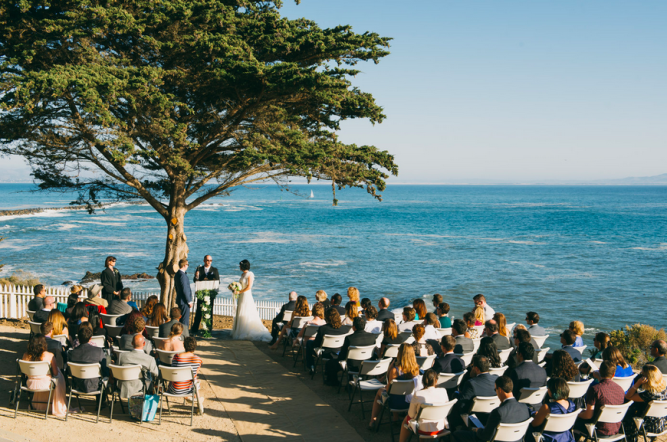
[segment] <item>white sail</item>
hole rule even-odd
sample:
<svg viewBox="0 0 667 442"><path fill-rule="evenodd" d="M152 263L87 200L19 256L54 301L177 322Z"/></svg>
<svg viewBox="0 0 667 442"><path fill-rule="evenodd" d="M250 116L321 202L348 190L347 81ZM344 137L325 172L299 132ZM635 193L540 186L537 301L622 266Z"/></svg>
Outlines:
<svg viewBox="0 0 667 442"><path fill-rule="evenodd" d="M311 189L310 198L314 198L314 195L312 190Z"/></svg>

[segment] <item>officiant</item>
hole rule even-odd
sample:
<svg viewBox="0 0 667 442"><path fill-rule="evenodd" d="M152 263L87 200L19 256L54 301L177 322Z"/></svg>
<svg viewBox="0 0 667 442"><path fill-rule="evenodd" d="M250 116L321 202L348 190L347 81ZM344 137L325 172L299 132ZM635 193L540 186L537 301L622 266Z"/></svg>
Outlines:
<svg viewBox="0 0 667 442"><path fill-rule="evenodd" d="M203 281L219 281L220 279L218 269L212 266L212 259L211 255L206 255L204 258L204 264L197 267L194 276L194 282ZM199 329L202 317L201 303L198 302L194 320L192 327L190 329L190 334L192 335L197 333ZM211 304L212 306L216 296L211 296Z"/></svg>

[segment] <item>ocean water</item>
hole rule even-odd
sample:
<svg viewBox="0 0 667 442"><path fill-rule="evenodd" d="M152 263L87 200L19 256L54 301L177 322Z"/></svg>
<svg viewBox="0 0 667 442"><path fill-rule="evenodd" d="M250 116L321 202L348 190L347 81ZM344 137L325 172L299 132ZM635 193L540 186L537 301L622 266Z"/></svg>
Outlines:
<svg viewBox="0 0 667 442"><path fill-rule="evenodd" d="M396 308L418 298L441 293L457 318L471 309L473 295L483 292L491 306L507 315L509 322L523 322L527 311L538 311L551 334L562 331L572 319L583 320L589 337L597 330L611 330L637 321L663 328L667 319L666 287L667 271L667 187L465 186L388 186L382 203L373 200L363 189L338 191L339 207L332 207L330 186L293 186L301 195L284 192L272 185L236 190L230 197L214 199L186 215L186 232L190 249L191 273L206 253L211 254L225 284L238 278L238 261L249 258L257 280L253 294L259 299L284 300L291 289L312 299L317 289L344 294L347 286L357 286L365 298L389 297ZM30 271L51 285L82 278L86 270L101 271L106 254L116 255L122 273L154 272L164 252L166 224L150 207L119 204L91 215L84 211L49 212L32 216L0 217L0 235L7 237L0 245L5 275L17 269ZM67 206L72 196L25 192L33 187L26 184L0 184L0 209ZM131 284L139 290L158 288L156 280ZM313 190L315 199L304 198Z"/></svg>

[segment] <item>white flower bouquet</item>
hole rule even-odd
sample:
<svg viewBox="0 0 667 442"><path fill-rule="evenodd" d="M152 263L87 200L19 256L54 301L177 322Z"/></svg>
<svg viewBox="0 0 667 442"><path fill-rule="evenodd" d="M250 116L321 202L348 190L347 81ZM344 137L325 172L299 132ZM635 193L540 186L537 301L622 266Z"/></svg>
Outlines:
<svg viewBox="0 0 667 442"><path fill-rule="evenodd" d="M242 288L241 284L238 282L233 282L229 284L228 289L232 292L235 299L238 299L239 293L239 292Z"/></svg>

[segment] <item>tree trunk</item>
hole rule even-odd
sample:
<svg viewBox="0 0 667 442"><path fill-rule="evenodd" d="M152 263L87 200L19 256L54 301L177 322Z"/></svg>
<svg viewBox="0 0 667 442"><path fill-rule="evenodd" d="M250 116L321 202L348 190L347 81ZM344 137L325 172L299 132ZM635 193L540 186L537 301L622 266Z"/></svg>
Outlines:
<svg viewBox="0 0 667 442"><path fill-rule="evenodd" d="M169 311L175 304L176 296L174 288L174 276L179 268L179 261L187 257L189 250L186 242L187 238L184 232L184 218L186 211L185 204L174 204L169 206L169 218L167 219L168 231L164 259L158 268L158 273L157 278L161 287L161 302L163 302Z"/></svg>

